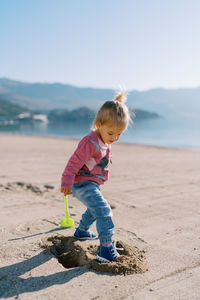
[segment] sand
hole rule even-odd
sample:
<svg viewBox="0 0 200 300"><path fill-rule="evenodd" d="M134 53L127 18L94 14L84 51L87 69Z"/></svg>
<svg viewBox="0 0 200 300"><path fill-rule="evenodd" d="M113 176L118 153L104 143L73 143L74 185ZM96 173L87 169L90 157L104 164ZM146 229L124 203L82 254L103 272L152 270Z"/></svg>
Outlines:
<svg viewBox="0 0 200 300"><path fill-rule="evenodd" d="M112 206L116 228L114 237L126 251L122 255L118 263L101 266L95 262L95 255L98 248L98 241L82 242L76 241L72 238L74 229L70 228L60 230L59 225L60 221L64 216L64 203L63 198L59 191L60 187L60 176L67 160L77 145L77 140L22 136L16 135L0 135L0 298L21 299L70 299L117 299L199 299L200 289L200 150L184 149L175 149L115 143L112 148L113 163L110 167L110 179L102 188L102 192ZM77 226L85 207L76 199L70 195L69 200L70 212ZM68 262L73 260L76 251L78 258L74 260L78 265L69 266Z"/></svg>

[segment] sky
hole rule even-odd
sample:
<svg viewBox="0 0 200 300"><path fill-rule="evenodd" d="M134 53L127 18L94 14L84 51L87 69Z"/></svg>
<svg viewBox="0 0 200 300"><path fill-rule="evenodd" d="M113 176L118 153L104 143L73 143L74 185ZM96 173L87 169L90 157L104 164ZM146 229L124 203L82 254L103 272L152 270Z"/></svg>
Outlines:
<svg viewBox="0 0 200 300"><path fill-rule="evenodd" d="M200 1L196 0L59 0L1 0L0 5L0 78L4 77L16 80L30 82L58 82L83 87L111 88L115 89L121 86L129 90L146 90L159 87L168 88L195 87L200 86Z"/></svg>

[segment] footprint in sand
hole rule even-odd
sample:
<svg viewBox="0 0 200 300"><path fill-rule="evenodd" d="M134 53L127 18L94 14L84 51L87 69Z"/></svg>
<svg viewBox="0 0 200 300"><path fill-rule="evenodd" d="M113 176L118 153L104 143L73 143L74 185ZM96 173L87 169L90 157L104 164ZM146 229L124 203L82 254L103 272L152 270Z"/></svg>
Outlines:
<svg viewBox="0 0 200 300"><path fill-rule="evenodd" d="M54 186L47 184L46 184L42 187L37 186L30 183L20 182L14 182L12 183L7 183L5 186L1 185L0 186L0 187L5 189L6 190L17 190L15 189L21 190L30 191L37 194L43 194L45 192L49 192L49 191L54 189Z"/></svg>

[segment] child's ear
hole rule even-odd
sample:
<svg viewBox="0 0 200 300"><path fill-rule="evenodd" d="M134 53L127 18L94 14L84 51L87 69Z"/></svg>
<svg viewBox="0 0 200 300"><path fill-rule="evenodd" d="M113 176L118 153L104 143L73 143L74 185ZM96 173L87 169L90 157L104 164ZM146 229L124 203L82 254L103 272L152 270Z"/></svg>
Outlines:
<svg viewBox="0 0 200 300"><path fill-rule="evenodd" d="M101 122L100 121L96 121L96 124L95 124L98 129L101 127Z"/></svg>

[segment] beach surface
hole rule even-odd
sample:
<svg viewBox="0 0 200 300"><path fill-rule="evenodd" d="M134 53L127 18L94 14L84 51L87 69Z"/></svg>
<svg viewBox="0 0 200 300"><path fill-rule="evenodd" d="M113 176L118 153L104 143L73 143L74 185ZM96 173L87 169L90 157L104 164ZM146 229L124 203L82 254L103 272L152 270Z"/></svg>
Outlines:
<svg viewBox="0 0 200 300"><path fill-rule="evenodd" d="M145 299L199 299L200 289L200 150L153 147L118 143L112 146L112 162L109 181L101 188L104 196L113 208L113 215L115 226L115 238L137 248L143 253L148 270L141 272L125 275L113 274L94 270L85 265L66 269L60 262L55 255L44 245L55 236L73 236L74 228L60 229L59 224L64 215L64 201L60 189L60 180L62 172L69 158L78 144L77 140L1 134L0 139L0 298L11 299ZM85 207L71 195L68 202L71 216L77 226ZM95 225L92 230L96 231Z"/></svg>

